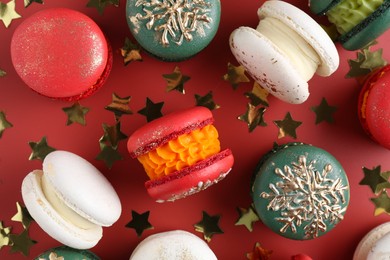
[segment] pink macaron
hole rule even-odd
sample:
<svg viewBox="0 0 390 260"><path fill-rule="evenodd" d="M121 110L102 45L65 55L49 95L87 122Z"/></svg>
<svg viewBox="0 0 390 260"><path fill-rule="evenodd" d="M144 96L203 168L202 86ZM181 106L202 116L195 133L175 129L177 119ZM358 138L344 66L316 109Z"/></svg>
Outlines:
<svg viewBox="0 0 390 260"><path fill-rule="evenodd" d="M44 96L67 101L75 101L89 96L103 85L110 72L112 65L112 50L99 26L89 17L77 11L64 8L54 8L40 11L25 19L16 29L11 41L11 56L14 67L18 75L31 89Z"/></svg>
<svg viewBox="0 0 390 260"><path fill-rule="evenodd" d="M210 110L204 107L196 107L172 113L148 123L134 132L129 138L127 147L131 157L136 158L140 161L150 179L145 184L147 190L150 196L158 202L173 201L191 195L207 188L223 179L228 173L233 165L234 159L230 149L221 150L217 131L213 124L214 119Z"/></svg>

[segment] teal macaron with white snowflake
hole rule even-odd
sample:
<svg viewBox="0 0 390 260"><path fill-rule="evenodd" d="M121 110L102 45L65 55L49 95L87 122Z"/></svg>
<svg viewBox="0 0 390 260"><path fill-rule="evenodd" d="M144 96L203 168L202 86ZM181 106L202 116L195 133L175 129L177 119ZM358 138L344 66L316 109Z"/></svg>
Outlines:
<svg viewBox="0 0 390 260"><path fill-rule="evenodd" d="M220 0L177 0L173 1L137 0L127 0L126 14L128 25L132 34L138 43L150 54L164 61L180 61L188 59L195 55L208 46L214 37L218 29L220 20L221 8Z"/></svg>
<svg viewBox="0 0 390 260"><path fill-rule="evenodd" d="M257 214L263 223L275 232L290 239L301 240L313 239L323 235L331 230L344 218L350 199L349 183L345 172L339 161L329 153L324 150L314 146L301 143L290 143L284 145L276 146L261 159L255 170L252 183L252 197Z"/></svg>

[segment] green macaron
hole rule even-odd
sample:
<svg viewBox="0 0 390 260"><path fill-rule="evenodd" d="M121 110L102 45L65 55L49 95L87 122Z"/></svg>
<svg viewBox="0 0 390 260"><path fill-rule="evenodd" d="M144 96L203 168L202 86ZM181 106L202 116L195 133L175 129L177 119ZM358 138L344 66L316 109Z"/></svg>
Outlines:
<svg viewBox="0 0 390 260"><path fill-rule="evenodd" d="M301 240L312 239L323 235L335 227L344 217L350 197L348 180L344 170L339 162L330 154L324 150L311 145L300 143L290 143L280 146L276 146L264 156L260 160L254 173L251 191L256 212L263 223L275 232L290 239Z"/></svg>
<svg viewBox="0 0 390 260"><path fill-rule="evenodd" d="M345 49L350 50L356 50L362 48L384 33L390 26L390 1L386 0L309 0L310 9L314 13L318 15L326 14L330 22L335 25L340 35L338 39Z"/></svg>
<svg viewBox="0 0 390 260"><path fill-rule="evenodd" d="M150 54L164 61L180 61L188 59L195 55L205 48L213 39L217 31L220 20L221 8L219 0L196 0L162 1L140 0L127 0L126 14L128 25L132 34L138 43Z"/></svg>
<svg viewBox="0 0 390 260"><path fill-rule="evenodd" d="M48 250L37 257L36 256L35 260L46 260L59 259L84 260L99 260L101 259L90 251L86 250L80 250L65 246L61 246L59 247L53 248Z"/></svg>

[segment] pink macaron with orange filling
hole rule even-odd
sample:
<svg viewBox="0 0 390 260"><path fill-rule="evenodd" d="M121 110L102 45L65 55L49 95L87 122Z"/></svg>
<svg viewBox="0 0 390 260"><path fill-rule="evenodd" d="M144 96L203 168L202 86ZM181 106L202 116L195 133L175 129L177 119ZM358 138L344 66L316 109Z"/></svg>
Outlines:
<svg viewBox="0 0 390 260"><path fill-rule="evenodd" d="M134 132L129 138L127 145L128 150L132 158L137 158L141 163L150 179L144 184L150 196L158 202L173 201L191 195L207 188L225 178L233 166L234 160L232 153L230 149L225 149L221 151L217 130L213 125L214 119L210 110L204 107L196 107L172 113L148 123Z"/></svg>
<svg viewBox="0 0 390 260"><path fill-rule="evenodd" d="M53 8L40 11L25 19L16 29L11 40L11 57L15 70L22 80L33 90L44 96L67 101L75 101L89 96L102 86L109 75L112 65L112 50L100 28L92 19L80 12L64 8Z"/></svg>

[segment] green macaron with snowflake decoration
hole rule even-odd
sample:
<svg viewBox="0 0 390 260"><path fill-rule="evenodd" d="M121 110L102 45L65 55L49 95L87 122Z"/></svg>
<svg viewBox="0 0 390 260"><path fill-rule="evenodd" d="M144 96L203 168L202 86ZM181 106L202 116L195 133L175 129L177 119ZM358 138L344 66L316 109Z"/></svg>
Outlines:
<svg viewBox="0 0 390 260"><path fill-rule="evenodd" d="M188 59L195 55L205 48L211 42L215 35L219 26L221 10L221 5L219 0L188 0L166 1L142 0L127 0L126 15L129 28L132 34L141 47L153 56L165 61L180 61Z"/></svg>
<svg viewBox="0 0 390 260"><path fill-rule="evenodd" d="M263 223L276 233L288 238L298 240L304 240L316 238L323 235L333 229L344 217L349 201L350 196L348 179L342 166L332 155L324 150L314 146L301 143L289 143L281 146L276 145L272 150L262 157L257 166L253 176L251 192L256 212Z"/></svg>
<svg viewBox="0 0 390 260"><path fill-rule="evenodd" d="M52 248L39 255L39 256L34 259L37 260L65 260L69 259L76 260L100 260L100 258L89 250L80 250L76 249L66 246L60 246L58 247Z"/></svg>

